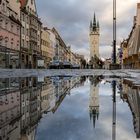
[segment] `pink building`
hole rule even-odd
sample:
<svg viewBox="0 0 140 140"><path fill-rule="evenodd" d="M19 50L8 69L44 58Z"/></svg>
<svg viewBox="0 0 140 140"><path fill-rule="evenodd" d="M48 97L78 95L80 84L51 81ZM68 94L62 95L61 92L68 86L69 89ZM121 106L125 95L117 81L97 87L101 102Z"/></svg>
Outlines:
<svg viewBox="0 0 140 140"><path fill-rule="evenodd" d="M20 9L20 5L14 0L1 0L0 3L0 68L18 68L19 66L19 60L20 42L20 28L21 24L19 18L20 20L19 14Z"/></svg>

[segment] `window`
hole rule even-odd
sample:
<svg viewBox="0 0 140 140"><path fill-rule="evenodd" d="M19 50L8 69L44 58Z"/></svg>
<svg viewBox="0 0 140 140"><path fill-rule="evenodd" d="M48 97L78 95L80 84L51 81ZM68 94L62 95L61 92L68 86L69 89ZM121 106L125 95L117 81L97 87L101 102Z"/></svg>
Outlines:
<svg viewBox="0 0 140 140"><path fill-rule="evenodd" d="M17 26L17 34L19 34L20 28L21 27Z"/></svg>
<svg viewBox="0 0 140 140"><path fill-rule="evenodd" d="M24 29L24 27L22 27L22 34L25 34Z"/></svg>
<svg viewBox="0 0 140 140"><path fill-rule="evenodd" d="M14 42L13 44L14 39L12 37L11 42L11 48L13 48L13 46Z"/></svg>
<svg viewBox="0 0 140 140"><path fill-rule="evenodd" d="M8 37L5 37L5 47L9 46L7 45L8 43Z"/></svg>
<svg viewBox="0 0 140 140"><path fill-rule="evenodd" d="M26 23L29 24L29 19L27 15L26 21L27 19Z"/></svg>
<svg viewBox="0 0 140 140"><path fill-rule="evenodd" d="M29 47L29 41L27 41L27 47Z"/></svg>
<svg viewBox="0 0 140 140"><path fill-rule="evenodd" d="M19 48L19 39L17 42L17 48Z"/></svg>
<svg viewBox="0 0 140 140"><path fill-rule="evenodd" d="M22 20L25 21L25 17L23 12L22 16Z"/></svg>
<svg viewBox="0 0 140 140"><path fill-rule="evenodd" d="M27 31L26 35L29 36L29 29L27 29Z"/></svg>
<svg viewBox="0 0 140 140"><path fill-rule="evenodd" d="M11 32L13 32L14 25L11 23Z"/></svg>
<svg viewBox="0 0 140 140"><path fill-rule="evenodd" d="M4 37L0 36L0 47L2 44L3 38Z"/></svg>
<svg viewBox="0 0 140 140"><path fill-rule="evenodd" d="M0 27L3 27L3 19L4 18L0 17Z"/></svg>
<svg viewBox="0 0 140 140"><path fill-rule="evenodd" d="M22 45L24 48L24 39L22 39Z"/></svg>
<svg viewBox="0 0 140 140"><path fill-rule="evenodd" d="M13 42L11 42L11 48L13 48Z"/></svg>
<svg viewBox="0 0 140 140"><path fill-rule="evenodd" d="M8 27L8 21L6 19L5 25L5 29L9 28Z"/></svg>
<svg viewBox="0 0 140 140"><path fill-rule="evenodd" d="M2 8L2 9L4 13L6 8L5 7L5 3L3 3Z"/></svg>

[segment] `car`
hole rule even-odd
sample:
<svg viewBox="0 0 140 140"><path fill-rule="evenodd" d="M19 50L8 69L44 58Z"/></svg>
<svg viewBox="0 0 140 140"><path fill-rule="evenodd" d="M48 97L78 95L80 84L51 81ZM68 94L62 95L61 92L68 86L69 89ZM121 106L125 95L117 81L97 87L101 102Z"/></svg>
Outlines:
<svg viewBox="0 0 140 140"><path fill-rule="evenodd" d="M49 66L50 69L58 69L62 68L63 64L61 61L52 61L50 65Z"/></svg>
<svg viewBox="0 0 140 140"><path fill-rule="evenodd" d="M71 69L72 68L72 64L70 62L66 61L64 61L63 64L63 68L66 69Z"/></svg>
<svg viewBox="0 0 140 140"><path fill-rule="evenodd" d="M76 64L73 64L72 67L72 69L80 69L80 65Z"/></svg>

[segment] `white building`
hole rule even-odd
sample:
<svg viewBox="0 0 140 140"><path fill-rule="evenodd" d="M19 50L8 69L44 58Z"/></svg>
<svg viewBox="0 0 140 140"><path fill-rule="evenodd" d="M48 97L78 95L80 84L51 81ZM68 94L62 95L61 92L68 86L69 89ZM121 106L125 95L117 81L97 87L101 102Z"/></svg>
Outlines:
<svg viewBox="0 0 140 140"><path fill-rule="evenodd" d="M100 32L99 28L100 30L99 26L99 22L96 22L96 18L94 13L94 17L93 21L90 22L90 60L93 56L94 59L95 56L99 57L99 43Z"/></svg>

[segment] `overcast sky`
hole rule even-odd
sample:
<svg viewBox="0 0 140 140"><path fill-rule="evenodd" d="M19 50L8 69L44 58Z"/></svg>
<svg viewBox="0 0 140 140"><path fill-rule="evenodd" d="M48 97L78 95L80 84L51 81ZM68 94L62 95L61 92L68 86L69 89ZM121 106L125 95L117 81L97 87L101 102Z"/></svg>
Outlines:
<svg viewBox="0 0 140 140"><path fill-rule="evenodd" d="M109 46L111 46L112 38L112 8L113 0L36 0L36 3L39 17L41 18L44 25L44 26L48 26L50 28L55 27L59 32L61 36L67 45L71 45L72 46L72 50L76 52L85 55L87 59L89 56L89 25L90 21L93 17L95 11L98 21L99 19L101 29L100 30L100 53L101 57L106 57L104 58L110 57L111 52L112 48ZM133 24L133 16L136 15L136 10L137 2L140 2L140 0L117 0L117 38L118 45L123 38L127 38L129 34Z"/></svg>

